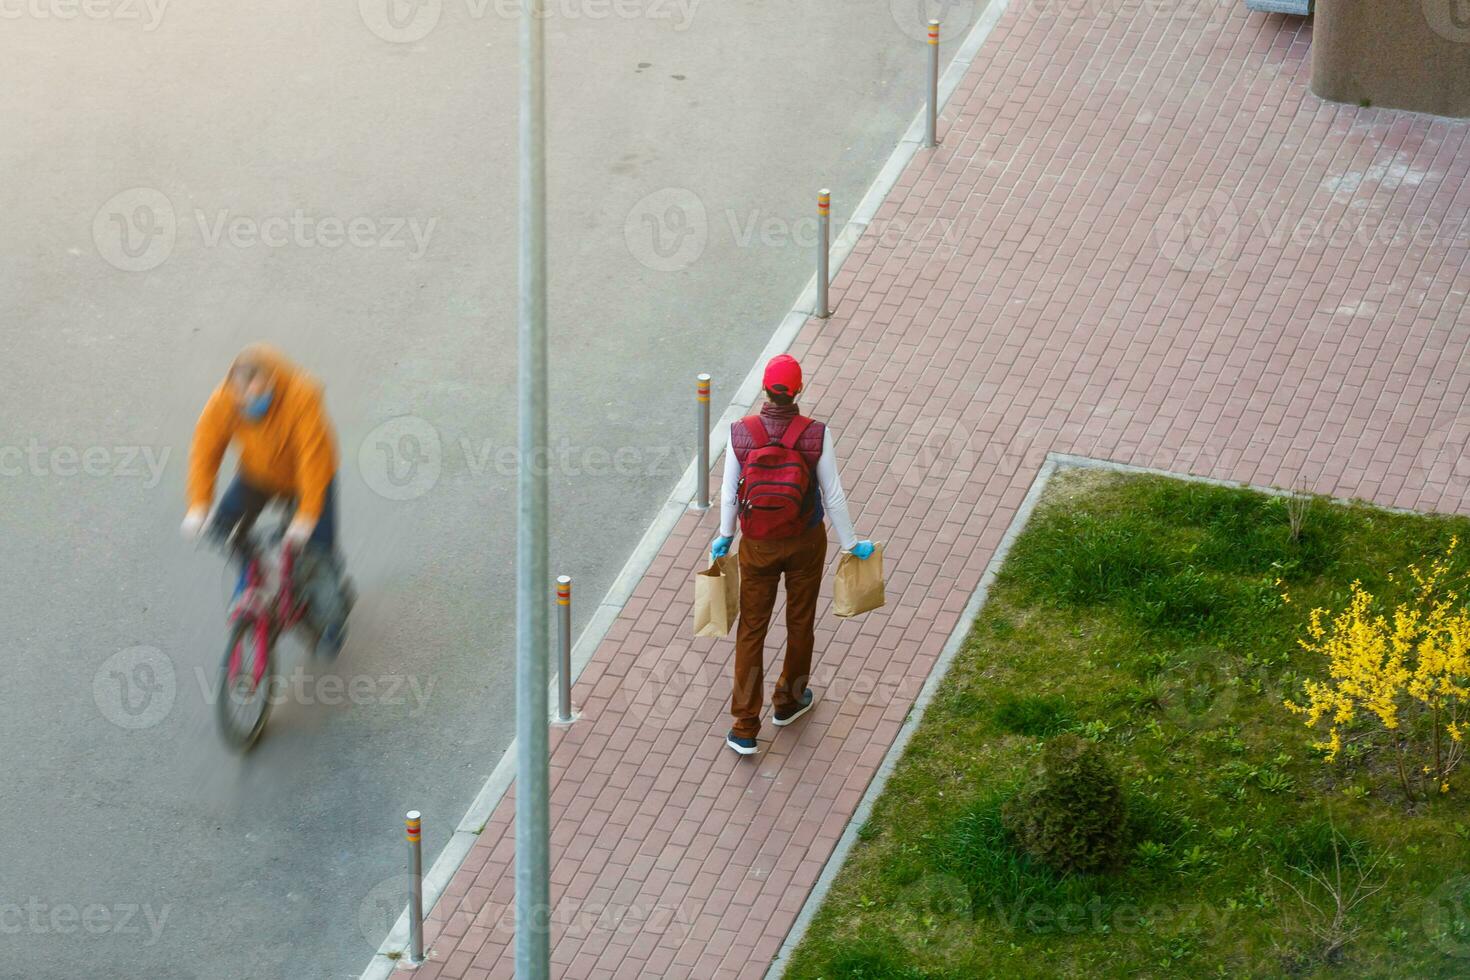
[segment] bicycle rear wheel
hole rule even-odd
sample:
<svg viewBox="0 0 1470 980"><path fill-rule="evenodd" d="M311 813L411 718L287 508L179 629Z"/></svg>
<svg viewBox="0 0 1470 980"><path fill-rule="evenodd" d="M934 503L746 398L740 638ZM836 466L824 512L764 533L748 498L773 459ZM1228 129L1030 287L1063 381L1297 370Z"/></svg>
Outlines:
<svg viewBox="0 0 1470 980"><path fill-rule="evenodd" d="M238 752L248 751L258 740L263 731L270 709L271 653L272 639L268 625L254 618L244 616L233 624L224 660L216 701L217 722L223 741Z"/></svg>

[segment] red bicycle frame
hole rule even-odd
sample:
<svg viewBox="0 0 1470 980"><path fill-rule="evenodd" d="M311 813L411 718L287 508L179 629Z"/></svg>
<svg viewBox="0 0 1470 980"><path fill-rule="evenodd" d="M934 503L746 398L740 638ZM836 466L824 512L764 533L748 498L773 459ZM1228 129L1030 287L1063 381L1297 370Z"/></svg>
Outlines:
<svg viewBox="0 0 1470 980"><path fill-rule="evenodd" d="M254 684L258 686L264 677L268 661L268 653L276 636L293 628L304 615L304 606L297 601L294 589L295 550L288 546L282 549L279 584L273 596L265 594L265 580L258 552L252 549L246 568L246 586L230 615L231 623L248 616L253 622L252 636L255 655L252 670ZM233 680L241 669L239 643L230 650L227 675Z"/></svg>

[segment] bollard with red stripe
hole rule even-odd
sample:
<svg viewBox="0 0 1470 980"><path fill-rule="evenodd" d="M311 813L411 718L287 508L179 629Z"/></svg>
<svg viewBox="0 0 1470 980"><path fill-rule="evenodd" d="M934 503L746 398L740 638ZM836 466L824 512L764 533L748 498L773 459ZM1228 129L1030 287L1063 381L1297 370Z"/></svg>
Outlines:
<svg viewBox="0 0 1470 980"><path fill-rule="evenodd" d="M571 590L572 580L570 576L559 576L556 581L556 595L559 641L558 680L558 712L555 720L559 724L570 724L573 720L571 693Z"/></svg>
<svg viewBox="0 0 1470 980"><path fill-rule="evenodd" d="M925 146L930 148L937 147L937 135L940 21L931 19L928 26L928 44L929 58L926 99L927 105Z"/></svg>
<svg viewBox="0 0 1470 980"><path fill-rule="evenodd" d="M830 190L824 188L819 191L817 208L818 224L818 236L817 275L816 280L817 294L815 316L824 319L831 317L829 297L830 276L829 271L830 247Z"/></svg>
<svg viewBox="0 0 1470 980"><path fill-rule="evenodd" d="M421 813L415 810L407 813L405 817L406 835L409 847L409 900L408 909L410 933L410 959L412 963L420 963L424 960L422 924L423 920L422 897L421 822Z"/></svg>
<svg viewBox="0 0 1470 980"><path fill-rule="evenodd" d="M697 418L696 451L696 485L695 498L691 508L697 511L706 511L710 505L709 471L710 465L710 413L711 375L701 372L696 379L696 410Z"/></svg>

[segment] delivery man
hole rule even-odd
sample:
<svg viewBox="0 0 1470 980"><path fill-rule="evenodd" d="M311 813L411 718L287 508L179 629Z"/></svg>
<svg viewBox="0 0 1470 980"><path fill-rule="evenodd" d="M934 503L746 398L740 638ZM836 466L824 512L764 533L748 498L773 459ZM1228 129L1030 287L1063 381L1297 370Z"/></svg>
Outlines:
<svg viewBox="0 0 1470 980"><path fill-rule="evenodd" d="M728 554L738 518L743 539L738 554L741 591L731 711L735 721L725 740L729 748L742 755L756 754L763 697L763 648L780 581L784 574L787 596L787 652L772 697L774 726L789 725L810 710L816 698L806 684L811 672L816 608L827 545L824 515L831 518L842 549L865 561L873 552L873 542L856 538L848 512L830 428L801 414L795 400L802 389L802 371L795 358L782 354L769 361L762 380L767 400L759 413L732 424L725 456L720 535L711 546L712 559Z"/></svg>

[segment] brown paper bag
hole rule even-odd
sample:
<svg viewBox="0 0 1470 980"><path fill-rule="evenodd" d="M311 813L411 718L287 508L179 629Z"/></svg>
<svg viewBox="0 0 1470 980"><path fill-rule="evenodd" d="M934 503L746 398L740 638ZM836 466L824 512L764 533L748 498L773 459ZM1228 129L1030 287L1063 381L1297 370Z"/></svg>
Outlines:
<svg viewBox="0 0 1470 980"><path fill-rule="evenodd" d="M866 560L860 559L848 552L842 553L837 567L834 586L833 612L837 617L846 618L857 616L885 605L884 580L882 562L883 544L875 544L873 552Z"/></svg>
<svg viewBox="0 0 1470 980"><path fill-rule="evenodd" d="M722 637L728 634L738 617L740 589L737 554L730 554L714 560L709 568L695 575L694 633L695 637Z"/></svg>

